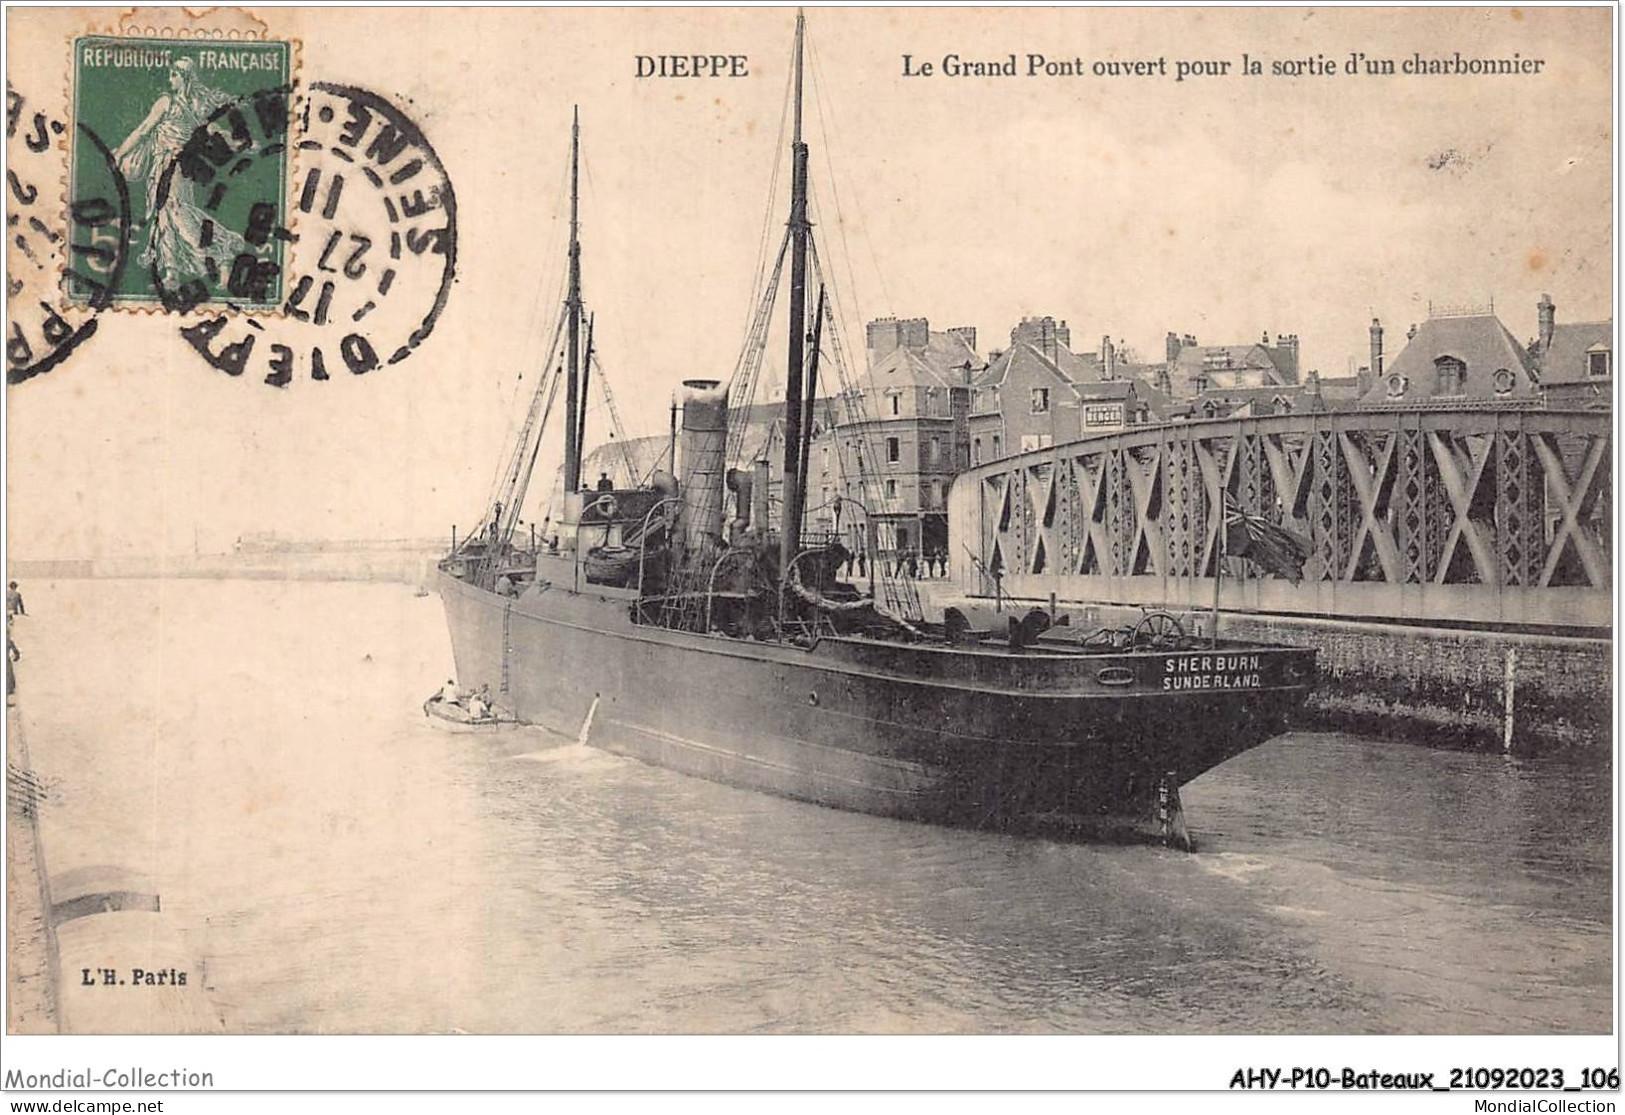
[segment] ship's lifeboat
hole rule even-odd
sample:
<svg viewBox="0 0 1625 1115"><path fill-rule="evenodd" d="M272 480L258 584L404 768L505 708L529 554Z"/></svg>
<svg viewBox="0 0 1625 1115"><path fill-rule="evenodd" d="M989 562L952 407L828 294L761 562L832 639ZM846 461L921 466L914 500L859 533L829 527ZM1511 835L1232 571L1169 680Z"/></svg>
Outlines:
<svg viewBox="0 0 1625 1115"><path fill-rule="evenodd" d="M495 732L515 727L518 722L511 719L505 719L493 711L476 717L465 706L435 696L424 702L423 711L431 726L444 731L455 733L478 733Z"/></svg>

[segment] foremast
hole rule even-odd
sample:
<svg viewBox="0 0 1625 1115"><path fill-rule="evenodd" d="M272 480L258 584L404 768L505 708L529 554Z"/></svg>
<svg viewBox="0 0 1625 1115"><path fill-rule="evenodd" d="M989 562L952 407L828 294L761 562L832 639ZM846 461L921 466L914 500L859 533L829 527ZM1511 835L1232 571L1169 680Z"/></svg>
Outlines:
<svg viewBox="0 0 1625 1115"><path fill-rule="evenodd" d="M789 227L791 255L791 283L789 313L785 411L784 480L781 532L780 569L788 569L800 550L800 534L805 498L805 478L802 474L802 442L805 437L802 394L805 348L807 343L805 318L808 244L811 226L807 216L808 145L804 142L802 124L805 13L798 9L794 53L794 97L792 147L792 188Z"/></svg>
<svg viewBox="0 0 1625 1115"><path fill-rule="evenodd" d="M568 266L568 291L566 303L567 338L565 455L564 460L564 492L568 495L580 490L581 442L582 433L580 419L582 408L581 390L580 331L582 312L579 225L579 107L573 110L571 150L570 236Z"/></svg>

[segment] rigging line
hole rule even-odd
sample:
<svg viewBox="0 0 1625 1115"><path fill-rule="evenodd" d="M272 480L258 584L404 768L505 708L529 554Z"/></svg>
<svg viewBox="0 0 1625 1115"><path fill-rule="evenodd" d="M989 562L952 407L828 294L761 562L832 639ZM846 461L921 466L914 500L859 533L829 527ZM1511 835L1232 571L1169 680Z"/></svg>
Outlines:
<svg viewBox="0 0 1625 1115"><path fill-rule="evenodd" d="M580 154L581 167L585 171L587 188L583 191L581 208L590 215L602 215L597 205L598 198L591 160L583 150ZM626 337L621 331L620 318L612 314L605 319L613 344L619 341L620 351L627 352ZM609 388L599 353L602 346L597 344L591 354L592 362L599 372L601 385L607 393ZM621 424L619 414L611 397L611 411L617 426L618 436L625 437L625 427ZM647 417L638 406L639 418Z"/></svg>
<svg viewBox="0 0 1625 1115"><path fill-rule="evenodd" d="M524 347L505 413L509 416L505 424L503 443L511 444L522 435L524 425L533 406L520 410L515 404L520 394L525 371L536 366L536 342L532 341ZM488 488L487 507L502 487L510 459L508 454L499 457ZM532 392L533 398L544 388L546 379L552 367L550 351L541 365L541 376ZM539 315L543 282L537 284L537 297L526 320L535 320ZM519 419L518 415L527 415L526 419Z"/></svg>
<svg viewBox="0 0 1625 1115"><path fill-rule="evenodd" d="M842 382L842 395L848 399L849 420L862 423L862 431L856 440L860 484L869 513L864 517L872 521L875 513L889 497L884 494L877 441L881 436L878 423L869 421L862 394L853 383L839 332L832 323L832 351L835 356L837 373ZM878 567L878 583L884 587L886 602L906 616L919 617L920 608L917 591L900 572L895 574L883 564ZM812 262L815 275L822 276L823 268L814 243L812 247ZM847 478L837 438L837 471L844 485ZM870 561L879 561L879 554L870 554Z"/></svg>
<svg viewBox="0 0 1625 1115"><path fill-rule="evenodd" d="M765 268L774 221L775 203L783 165L786 146L784 141L790 110L794 65L787 68L785 90L782 98L778 130L774 145L774 158L764 205L757 253L747 307L745 339L742 344L748 344L754 330L754 324L750 315L755 309L765 276Z"/></svg>
<svg viewBox="0 0 1625 1115"><path fill-rule="evenodd" d="M560 384L565 378L561 361L555 368L529 464L524 472L522 481L511 502L513 523L517 523L527 495L530 481L534 473L536 461L540 453L546 429L555 404ZM512 536L513 524L502 532L502 543L504 547ZM551 517L551 494L544 516L544 520ZM564 325L562 313L559 328Z"/></svg>
<svg viewBox="0 0 1625 1115"><path fill-rule="evenodd" d="M527 329L527 342L521 350L517 364L518 368L504 413L509 416L505 425L503 439L506 444L519 433L514 420L521 412L515 404L520 395L525 372L535 366L535 342L538 335ZM536 257L543 260L556 258L563 229L559 199L568 180L569 163L567 157L562 163L559 180L553 193L554 207L549 224L549 238L544 252ZM533 298L524 319L527 323L537 320L545 291L548 305L553 303L562 287L564 271L560 271L558 283L549 289L545 271L539 273L533 291ZM489 496L494 497L501 483L504 457L499 457L488 490ZM550 362L542 366L543 379L551 367Z"/></svg>
<svg viewBox="0 0 1625 1115"><path fill-rule="evenodd" d="M560 377L558 368L553 359L559 348L558 341L567 311L561 311L554 330L554 341L549 350L549 369L552 373L551 378L545 375L538 387L509 465L504 484L487 504L492 510L488 513L495 522L500 537L506 537L501 520L502 515L496 512L496 503L501 502L503 511L516 520L544 437ZM530 449L530 464L525 466L526 449ZM534 449L529 448L533 436L535 444ZM494 496L504 497L499 502ZM486 523L483 515L481 525Z"/></svg>
<svg viewBox="0 0 1625 1115"><path fill-rule="evenodd" d="M783 274L785 257L791 242L791 231L786 229L772 274L756 310L752 330L729 385L730 410L737 406L747 411L753 404L761 365L765 350L778 288ZM742 462L740 455L744 448L746 422L742 419L730 424L725 450L729 461L737 464Z"/></svg>
<svg viewBox="0 0 1625 1115"><path fill-rule="evenodd" d="M851 253L846 243L846 223L843 219L833 163L833 128L826 120L824 106L825 86L820 55L815 42L811 42L812 67L814 75L814 104L819 117L821 131L825 139L823 146L826 165L829 173L832 196L837 212L837 217L847 261L847 268L853 283L853 294L856 299L856 281L853 273ZM869 251L886 307L895 307L874 246L862 208L860 197L854 192L853 201L856 216ZM834 118L834 109L831 103L828 117L831 122Z"/></svg>
<svg viewBox="0 0 1625 1115"><path fill-rule="evenodd" d="M637 478L637 470L631 454L625 426L622 420L601 361L595 350L591 357L591 364L599 370L597 379L610 420L611 438L619 441L629 480Z"/></svg>

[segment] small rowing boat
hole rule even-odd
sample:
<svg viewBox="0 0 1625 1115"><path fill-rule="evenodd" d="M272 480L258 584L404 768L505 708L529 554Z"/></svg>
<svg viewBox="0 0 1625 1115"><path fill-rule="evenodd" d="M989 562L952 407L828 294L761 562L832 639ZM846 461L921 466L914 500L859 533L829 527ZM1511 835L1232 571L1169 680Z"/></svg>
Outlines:
<svg viewBox="0 0 1625 1115"><path fill-rule="evenodd" d="M424 702L423 710L431 725L441 730L457 733L493 732L517 726L518 720L502 718L493 711L477 717L467 708L457 703L445 700L435 696Z"/></svg>

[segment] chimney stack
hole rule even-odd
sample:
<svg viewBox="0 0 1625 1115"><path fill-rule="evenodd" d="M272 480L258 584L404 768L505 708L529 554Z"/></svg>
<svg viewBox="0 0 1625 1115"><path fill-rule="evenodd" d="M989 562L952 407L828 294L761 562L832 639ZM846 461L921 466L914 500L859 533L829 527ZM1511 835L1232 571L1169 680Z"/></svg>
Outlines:
<svg viewBox="0 0 1625 1115"><path fill-rule="evenodd" d="M1383 353L1383 328L1379 318L1373 318L1369 331L1370 337L1370 369L1373 379L1380 379L1383 373L1384 358Z"/></svg>
<svg viewBox="0 0 1625 1115"><path fill-rule="evenodd" d="M897 348L902 342L900 324L894 316L874 320L868 323L866 331L866 346L871 364L875 363Z"/></svg>
<svg viewBox="0 0 1625 1115"><path fill-rule="evenodd" d="M1171 331L1166 334L1165 345L1165 354L1166 362L1170 364L1176 362L1182 347L1179 335Z"/></svg>
<svg viewBox="0 0 1625 1115"><path fill-rule="evenodd" d="M1549 352L1555 330L1555 305L1552 301L1550 295L1543 293L1541 301L1537 304L1539 328L1539 346L1542 354Z"/></svg>
<svg viewBox="0 0 1625 1115"><path fill-rule="evenodd" d="M1106 380L1112 380L1116 378L1116 351L1111 338L1103 335L1101 346L1102 378Z"/></svg>

